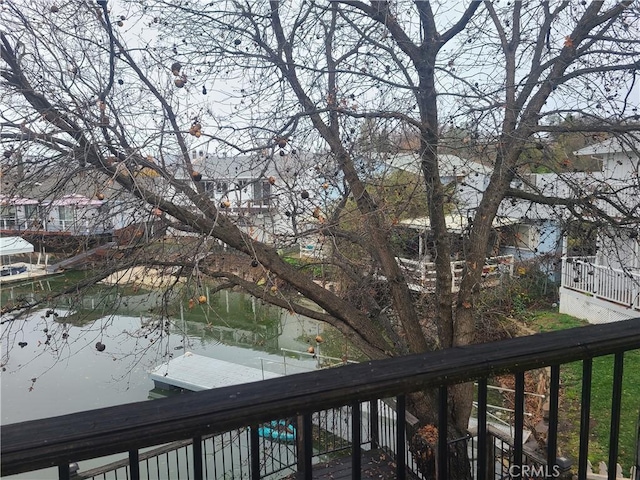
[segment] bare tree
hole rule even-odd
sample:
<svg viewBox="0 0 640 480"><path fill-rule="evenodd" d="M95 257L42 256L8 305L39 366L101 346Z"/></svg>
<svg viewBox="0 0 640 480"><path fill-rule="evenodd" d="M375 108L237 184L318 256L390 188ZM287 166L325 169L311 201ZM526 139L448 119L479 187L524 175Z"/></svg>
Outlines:
<svg viewBox="0 0 640 480"><path fill-rule="evenodd" d="M100 193L107 188L142 207L149 217L162 216L170 229L196 235L198 247L168 261L146 244L132 263L198 267L199 273L222 280L223 287L239 287L266 301L331 324L371 359L466 345L475 340L474 299L479 290L494 220L504 199L511 196L613 221L584 196L553 197L535 188L515 189L512 182L528 170L526 150L547 140L549 131L590 131L618 133L637 132L638 9L634 2L483 3L454 8L434 2L340 1L272 2L123 2L108 9L106 2L59 6L6 4L2 13L3 141L9 161L3 175L61 175L63 183L84 174ZM271 243L256 240L228 199L232 187L222 186L223 199L214 196L201 175L223 158L238 158L236 168L261 170L281 219L294 225L277 239L280 245L310 237L335 247L324 260L342 271L344 280L358 287L359 301L319 285L305 272L285 262ZM398 220L397 203L384 201L389 189L372 189L386 161L409 151L423 179L436 273L435 294L428 298L430 315L418 313L416 297L396 259L389 233ZM438 153L458 150L475 155L492 173L462 235L461 251L453 252L446 220L452 201ZM267 283L256 282L213 261L209 240L220 241L256 262ZM471 411L472 388L460 385L451 394L451 435L465 431ZM453 293L450 260L456 252L466 260L458 293ZM423 422L435 422L428 395L416 400L413 408ZM571 114L589 117L589 121L558 126L548 119ZM323 308L322 314L299 303L299 294ZM344 228L354 208L358 214L359 229ZM341 251L346 242L353 246L361 261ZM207 151L209 160L192 154L193 149ZM271 168L280 173L277 180L267 176Z"/></svg>

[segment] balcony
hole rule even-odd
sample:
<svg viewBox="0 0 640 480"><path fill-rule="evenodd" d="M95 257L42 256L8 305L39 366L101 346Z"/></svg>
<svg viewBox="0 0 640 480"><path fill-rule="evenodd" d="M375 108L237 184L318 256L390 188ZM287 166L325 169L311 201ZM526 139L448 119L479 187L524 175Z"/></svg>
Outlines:
<svg viewBox="0 0 640 480"><path fill-rule="evenodd" d="M515 477L524 472L523 465L535 465L539 472L559 472L563 463L557 458L560 370L563 363L582 361L581 425L579 435L578 478L586 480L589 469L587 457L590 427L592 359L614 353L608 464L615 465L618 458L624 352L640 347L640 318L610 324L592 326L353 365L154 400L3 426L1 433L1 472L3 476L58 466L58 479L87 478L87 474L108 478L98 471L72 476L72 462L123 453L127 458L109 467L120 472L115 478L212 478L247 478L356 478L427 478L417 473L416 459L408 449L407 432L414 422L405 409L406 395L427 389L437 391L438 431L447 431L448 389L458 383L477 381L477 426L462 438L437 439L431 460L438 479L450 478L451 456L461 444L469 452L471 476L477 480ZM549 366L547 448L542 454L529 452L523 444L525 420L525 371ZM515 374L513 438L496 433L487 416L487 379L502 373ZM280 419L291 419L297 433L291 443L270 441L260 435L260 428ZM320 447L324 453L333 452L333 460L317 460ZM615 478L615 468L611 468L610 478Z"/></svg>
<svg viewBox="0 0 640 480"><path fill-rule="evenodd" d="M592 256L563 258L560 297L561 312L587 319L593 323L631 318L637 316L640 311L640 272L633 269L617 269L595 263L597 259Z"/></svg>

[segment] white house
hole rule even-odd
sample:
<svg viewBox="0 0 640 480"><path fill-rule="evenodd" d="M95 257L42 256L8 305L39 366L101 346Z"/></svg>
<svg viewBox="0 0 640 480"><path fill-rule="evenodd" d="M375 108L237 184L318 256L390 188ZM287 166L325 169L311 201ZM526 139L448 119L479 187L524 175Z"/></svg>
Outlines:
<svg viewBox="0 0 640 480"><path fill-rule="evenodd" d="M39 200L35 198L13 197L0 195L0 229L13 232L63 232L77 235L100 234L111 230L108 224L100 220L104 202L77 194L68 194L52 200Z"/></svg>
<svg viewBox="0 0 640 480"><path fill-rule="evenodd" d="M186 179L190 177L203 187L205 192L215 203L222 213L235 220L237 225L252 238L270 244L283 245L294 242L300 232L307 229L307 223L314 220L314 212L328 197L328 184L314 175L315 167L319 168L332 161L329 155L303 152L287 147L286 151L277 149L275 153L267 152L256 152L250 155L220 156L209 154L203 149L197 149L191 152L192 173L181 169L175 172L176 178ZM189 200L177 197L176 201L189 205Z"/></svg>
<svg viewBox="0 0 640 480"><path fill-rule="evenodd" d="M39 234L104 235L132 224L146 221L152 216L148 209L142 209L140 201L122 191L110 177L80 174L65 177L63 173L51 172L51 174L39 176L37 181L24 176L4 176L0 198L0 229L6 234L28 233Z"/></svg>
<svg viewBox="0 0 640 480"><path fill-rule="evenodd" d="M594 177L594 182L584 193L601 212L609 216L609 225L603 226L594 225L597 229L595 255L585 256L574 256L570 245L565 244L565 254L562 265L562 278L560 292L560 311L596 323L601 323L631 318L640 316L640 246L639 242L640 194L639 172L640 164L640 142L628 142L618 139L611 139L602 143L583 148L574 154L594 156L602 162L602 173Z"/></svg>
<svg viewBox="0 0 640 480"><path fill-rule="evenodd" d="M493 224L496 233L494 253L513 255L516 259L523 260L547 253L556 253L561 243L561 234L557 224L557 214L553 209L546 207L533 207L531 202L506 200L500 207ZM489 184L492 168L488 166L450 154L441 154L438 156L440 171L440 180L452 193L452 210L447 218L447 226L453 234L462 233L468 225L468 218L472 218L486 188ZM421 175L421 171L418 156L413 153L403 153L386 160L386 165ZM401 224L423 231L428 230L428 218L401 220ZM538 185L547 184L555 189L557 182L556 174L549 174L554 179L533 175L528 181ZM521 180L515 180L513 187L524 188ZM559 196L564 193L556 192ZM500 252L495 251L499 246Z"/></svg>

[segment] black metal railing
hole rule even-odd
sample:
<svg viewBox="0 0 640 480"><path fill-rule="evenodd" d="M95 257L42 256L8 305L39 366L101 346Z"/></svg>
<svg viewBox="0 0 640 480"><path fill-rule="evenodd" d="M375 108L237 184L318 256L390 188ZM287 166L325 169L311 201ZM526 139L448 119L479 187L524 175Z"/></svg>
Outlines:
<svg viewBox="0 0 640 480"><path fill-rule="evenodd" d="M479 480L499 478L496 455L501 455L500 463L510 465L509 474L522 472L522 466L534 463L556 466L558 439L558 397L560 389L560 364L583 361L579 457L577 462L579 478L586 478L589 433L591 368L593 358L614 353L609 465L617 462L624 351L640 348L640 318L611 324L590 326L471 346L359 364L143 402L3 426L1 432L1 463L3 476L57 466L59 479L72 478L69 465L75 462L126 452L121 478L224 478L230 474L232 478L281 478L287 470L298 472L299 478L311 478L319 456L350 454L353 478L360 478L361 457L366 449L382 449L394 457L395 479L415 475L415 462L407 447L407 429L413 422L405 410L406 394L434 388L438 391L439 431L446 431L449 386L477 379L478 426L475 432L461 439L438 439L435 462L439 478L448 478L451 442L465 442L472 464L472 475ZM525 371L550 366L549 411L546 458L536 458L523 448ZM515 400L512 441L498 436L487 421L487 379L502 373L513 373L515 377ZM292 444L268 440L259 434L259 428L275 419L295 419L296 439ZM145 453L146 448L164 445L176 441L186 441L180 448L169 447L162 455ZM388 404L381 399L395 398L395 405L387 412Z"/></svg>

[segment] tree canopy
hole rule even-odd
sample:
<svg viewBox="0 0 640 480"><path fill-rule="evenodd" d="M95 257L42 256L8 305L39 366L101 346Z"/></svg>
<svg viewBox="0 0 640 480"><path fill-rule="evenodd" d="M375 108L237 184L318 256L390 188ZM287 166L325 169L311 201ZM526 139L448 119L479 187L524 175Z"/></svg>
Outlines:
<svg viewBox="0 0 640 480"><path fill-rule="evenodd" d="M31 183L53 178L51 194L79 180L97 195L103 193L128 214L132 224L162 216L170 232L182 232L199 239L192 248L168 258L154 241L139 247L135 256L113 259L109 272L133 264L153 266L196 266L203 276L219 279L224 287L239 287L264 300L333 325L371 359L467 344L474 341L473 303L480 284L493 223L503 199L511 197L599 214L584 198L552 198L533 187L523 190L514 187L532 146L548 143L551 135L585 132L636 135L638 128L636 72L640 63L640 11L634 2L470 2L465 5L418 1L295 1L168 2L152 0L87 2L5 2L0 13L2 121L0 135L4 147L3 194L28 195ZM416 297L397 262L390 231L399 217L396 201L376 194L397 194L396 187L373 191L390 157L409 154L424 183L419 198L429 219L437 284L426 315L416 307ZM246 226L249 218L213 196L205 181L207 165L217 165L221 158L236 159L235 171L279 172L269 188L273 214L290 226L271 242L257 240ZM459 236L461 251L453 252L447 218L453 202L439 154L456 152L487 167L490 174L467 227ZM322 261L340 269L354 288L376 284L376 288L359 288L360 302L319 285L306 272L283 260L276 248L305 241L305 237L320 238L327 246L350 241L367 261L344 257L336 247ZM268 282L262 285L226 269L209 252L214 239L254 260ZM459 428L465 428L471 406L468 388L453 401L452 419ZM364 220L357 232L343 228L340 216L350 201ZM450 261L454 252L463 256L466 264L458 293L453 293ZM300 298L310 299L323 310L308 309ZM589 120L582 122L556 122L571 115Z"/></svg>

